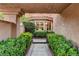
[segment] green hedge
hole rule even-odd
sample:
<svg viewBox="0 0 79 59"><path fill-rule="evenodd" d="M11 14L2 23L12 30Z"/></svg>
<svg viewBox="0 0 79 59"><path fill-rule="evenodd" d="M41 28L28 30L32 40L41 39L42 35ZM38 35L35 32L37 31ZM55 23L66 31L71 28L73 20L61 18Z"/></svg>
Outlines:
<svg viewBox="0 0 79 59"><path fill-rule="evenodd" d="M4 41L4 40L0 42L0 56L21 56L25 55L25 50L27 49L31 42L32 38L32 34L28 32L26 33L22 33L19 37L15 39L9 38L8 39Z"/></svg>
<svg viewBox="0 0 79 59"><path fill-rule="evenodd" d="M78 56L78 50L75 48L73 46L71 42L72 41L67 40L64 36L53 33L49 34L47 34L47 38L48 38L49 45L51 48L51 49L55 56Z"/></svg>
<svg viewBox="0 0 79 59"><path fill-rule="evenodd" d="M34 37L38 37L42 38L46 37L47 33L47 31L42 31L44 30L40 31L35 31L34 33Z"/></svg>
<svg viewBox="0 0 79 59"><path fill-rule="evenodd" d="M34 37L40 38L44 38L47 37L47 33L55 33L52 31L48 32L50 31L40 30L38 30L33 33Z"/></svg>

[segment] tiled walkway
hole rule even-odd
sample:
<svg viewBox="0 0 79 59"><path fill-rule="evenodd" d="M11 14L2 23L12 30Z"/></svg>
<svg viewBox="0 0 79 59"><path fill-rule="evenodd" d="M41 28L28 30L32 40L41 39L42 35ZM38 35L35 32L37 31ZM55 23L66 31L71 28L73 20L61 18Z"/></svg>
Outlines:
<svg viewBox="0 0 79 59"><path fill-rule="evenodd" d="M33 42L27 54L27 56L51 56L52 55L48 46L47 43L44 43L44 42L46 42L46 39L33 39ZM39 42L41 42L39 43ZM36 43L37 42L37 43ZM43 42L43 43L42 43Z"/></svg>

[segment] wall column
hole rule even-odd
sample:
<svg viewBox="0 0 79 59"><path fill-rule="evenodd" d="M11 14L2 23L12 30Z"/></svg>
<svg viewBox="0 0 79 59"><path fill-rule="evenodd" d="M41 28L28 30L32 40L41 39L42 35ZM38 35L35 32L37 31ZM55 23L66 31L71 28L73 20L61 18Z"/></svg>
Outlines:
<svg viewBox="0 0 79 59"><path fill-rule="evenodd" d="M16 35L17 36L21 35L20 34L20 17L17 17L16 22L16 32L17 30Z"/></svg>

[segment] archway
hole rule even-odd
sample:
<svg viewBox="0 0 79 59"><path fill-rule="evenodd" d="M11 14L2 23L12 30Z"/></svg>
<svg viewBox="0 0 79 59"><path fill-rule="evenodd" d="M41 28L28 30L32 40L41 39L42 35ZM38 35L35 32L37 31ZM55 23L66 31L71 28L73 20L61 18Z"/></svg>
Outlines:
<svg viewBox="0 0 79 59"><path fill-rule="evenodd" d="M31 16L33 17L29 17L30 21L34 23L35 25L35 30L39 30L52 31L53 29L53 18L48 16Z"/></svg>

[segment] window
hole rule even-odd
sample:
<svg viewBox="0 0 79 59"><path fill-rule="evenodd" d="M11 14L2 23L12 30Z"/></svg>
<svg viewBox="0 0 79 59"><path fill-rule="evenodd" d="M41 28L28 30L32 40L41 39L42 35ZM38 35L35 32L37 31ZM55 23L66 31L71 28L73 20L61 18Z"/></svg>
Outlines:
<svg viewBox="0 0 79 59"><path fill-rule="evenodd" d="M51 21L49 21L44 19L40 20L42 19L34 19L36 20L32 20L34 21L36 30L51 30Z"/></svg>

